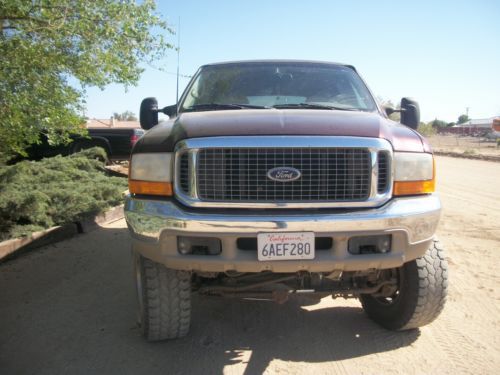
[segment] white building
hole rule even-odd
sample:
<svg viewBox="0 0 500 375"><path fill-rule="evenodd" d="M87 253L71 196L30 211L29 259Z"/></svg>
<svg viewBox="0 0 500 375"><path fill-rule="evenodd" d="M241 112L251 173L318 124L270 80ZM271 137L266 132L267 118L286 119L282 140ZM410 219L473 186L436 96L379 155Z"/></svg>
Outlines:
<svg viewBox="0 0 500 375"><path fill-rule="evenodd" d="M472 119L466 122L461 124L457 124L456 127L466 127L482 129L489 128L487 129L492 129L493 122L496 117L490 117L492 118L476 119Z"/></svg>

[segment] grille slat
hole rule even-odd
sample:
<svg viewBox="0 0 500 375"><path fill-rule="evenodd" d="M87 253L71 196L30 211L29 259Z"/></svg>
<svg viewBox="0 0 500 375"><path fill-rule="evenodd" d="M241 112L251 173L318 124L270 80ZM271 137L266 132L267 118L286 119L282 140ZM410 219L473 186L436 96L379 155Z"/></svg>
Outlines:
<svg viewBox="0 0 500 375"><path fill-rule="evenodd" d="M379 194L386 192L389 186L389 158L387 152L378 152L378 177L377 190Z"/></svg>
<svg viewBox="0 0 500 375"><path fill-rule="evenodd" d="M189 155L187 152L180 155L180 167L179 176L180 182L179 180L179 185L183 192L187 194L189 193Z"/></svg>
<svg viewBox="0 0 500 375"><path fill-rule="evenodd" d="M197 188L199 198L204 201L241 202L309 202L332 201L336 202L363 201L369 198L371 179L371 162L369 150L362 148L343 148L212 148L200 149L197 156ZM298 180L287 182L277 182L267 178L267 172L274 167L292 167L298 169L302 175ZM184 191L182 180L183 174L181 170L181 187Z"/></svg>

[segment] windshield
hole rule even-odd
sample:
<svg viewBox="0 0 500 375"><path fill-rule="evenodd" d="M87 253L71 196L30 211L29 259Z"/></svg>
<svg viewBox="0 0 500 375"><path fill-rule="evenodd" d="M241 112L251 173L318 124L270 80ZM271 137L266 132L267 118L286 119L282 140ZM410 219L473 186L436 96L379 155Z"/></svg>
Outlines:
<svg viewBox="0 0 500 375"><path fill-rule="evenodd" d="M252 108L297 108L336 109L370 111L376 110L376 105L370 93L358 75L349 67L325 64L303 63L280 63L268 62L260 63L225 64L202 67L182 98L181 112L189 111Z"/></svg>

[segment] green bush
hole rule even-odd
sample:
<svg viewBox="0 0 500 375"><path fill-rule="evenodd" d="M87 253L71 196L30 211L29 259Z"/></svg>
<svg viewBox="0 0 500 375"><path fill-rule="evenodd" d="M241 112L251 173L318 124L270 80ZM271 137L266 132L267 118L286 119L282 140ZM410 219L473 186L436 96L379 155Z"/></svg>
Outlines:
<svg viewBox="0 0 500 375"><path fill-rule="evenodd" d="M420 123L419 127L418 128L418 132L423 135L427 137L434 135L437 133L436 128L432 126L432 123L424 124L426 123Z"/></svg>
<svg viewBox="0 0 500 375"><path fill-rule="evenodd" d="M103 211L107 208L122 202L122 192L127 188L127 181L123 178L108 176L104 167L105 151L99 148L92 148L67 157L58 156L37 161L23 161L11 166L0 167L0 240L28 235L34 231L41 230L52 226L73 222L83 218Z"/></svg>

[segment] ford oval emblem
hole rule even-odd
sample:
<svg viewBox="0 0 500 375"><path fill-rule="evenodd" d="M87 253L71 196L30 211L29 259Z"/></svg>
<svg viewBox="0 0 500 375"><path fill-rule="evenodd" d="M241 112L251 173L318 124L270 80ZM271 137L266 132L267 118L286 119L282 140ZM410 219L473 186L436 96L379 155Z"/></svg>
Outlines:
<svg viewBox="0 0 500 375"><path fill-rule="evenodd" d="M267 177L273 181L282 182L289 182L297 180L301 177L301 173L298 169L291 167L277 167L270 169L267 173Z"/></svg>

